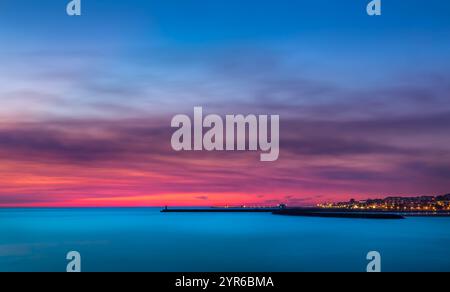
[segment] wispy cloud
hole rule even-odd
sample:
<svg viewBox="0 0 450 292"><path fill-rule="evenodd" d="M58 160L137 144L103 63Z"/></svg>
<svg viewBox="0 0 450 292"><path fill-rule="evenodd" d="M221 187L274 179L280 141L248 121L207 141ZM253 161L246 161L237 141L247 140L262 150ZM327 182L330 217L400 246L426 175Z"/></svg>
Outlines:
<svg viewBox="0 0 450 292"><path fill-rule="evenodd" d="M340 1L329 2L341 13L323 14L323 6L309 1L300 8L298 2L286 1L274 7L264 2L257 13L251 4L233 1L217 9L203 1L183 7L181 15L174 15L169 1L155 6L146 1L135 0L124 16L123 3L91 3L90 11L96 11L95 18L87 15L76 25L67 18L57 18L53 5L46 4L45 16L30 14L20 1L6 1L7 5L23 11L21 22L11 25L16 16L6 12L0 19L0 102L0 206L25 205L97 205L214 204L288 201L294 204L309 204L320 200L386 194L425 194L444 193L450 190L448 163L450 159L449 143L450 107L449 40L445 37L450 27L447 15L421 13L421 20L406 14L404 24L387 19L376 27L367 19L360 19L361 26L347 25L348 13L355 12ZM281 158L275 163L261 165L256 153L174 152L170 146L170 121L173 114L191 113L194 106L201 105L207 113L277 114L281 116ZM392 4L398 14L404 12L404 5ZM17 31L29 34L22 40L16 40ZM198 7L212 9L213 14L203 13ZM212 21L216 26L202 25ZM237 23L229 23L230 15ZM120 12L120 22L115 17Z"/></svg>

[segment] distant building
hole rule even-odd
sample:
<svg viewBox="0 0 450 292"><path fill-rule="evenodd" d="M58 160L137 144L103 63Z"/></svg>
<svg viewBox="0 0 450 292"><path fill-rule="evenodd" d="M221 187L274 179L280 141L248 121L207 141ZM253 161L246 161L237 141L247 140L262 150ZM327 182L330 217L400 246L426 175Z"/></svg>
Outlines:
<svg viewBox="0 0 450 292"><path fill-rule="evenodd" d="M356 209L361 210L376 210L391 211L395 210L400 211L423 211L427 212L446 211L450 211L450 194L440 196L429 196L407 197L388 197L384 199L373 199L357 201L352 199L348 202L340 202L329 204L319 204L319 207L324 208Z"/></svg>

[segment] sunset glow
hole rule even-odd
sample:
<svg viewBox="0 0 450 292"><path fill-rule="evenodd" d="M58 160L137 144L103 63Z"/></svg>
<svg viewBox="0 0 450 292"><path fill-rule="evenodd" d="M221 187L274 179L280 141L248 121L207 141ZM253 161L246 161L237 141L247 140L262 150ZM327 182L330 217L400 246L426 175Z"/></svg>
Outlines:
<svg viewBox="0 0 450 292"><path fill-rule="evenodd" d="M135 1L123 12L123 1L88 1L85 8L89 12L78 20L58 14L60 7L40 0L39 14L24 8L25 1L5 1L7 9L0 9L0 207L177 206L274 205L281 203L296 206L306 206L324 202L380 197L446 194L450 191L450 59L449 16L423 9L420 25L400 1L395 1L381 23L360 13L343 1L332 1L328 8L310 1L302 7L285 0L273 7L263 1L260 10L254 11L251 1L227 1L227 5L211 4L201 0L172 14L171 1ZM206 114L280 114L280 153L277 162L263 163L256 152L174 152L170 144L172 117L177 114L192 115L194 106L202 106ZM424 27L430 28L425 35L412 29ZM358 19L358 27L344 19ZM211 13L201 13L201 6Z"/></svg>

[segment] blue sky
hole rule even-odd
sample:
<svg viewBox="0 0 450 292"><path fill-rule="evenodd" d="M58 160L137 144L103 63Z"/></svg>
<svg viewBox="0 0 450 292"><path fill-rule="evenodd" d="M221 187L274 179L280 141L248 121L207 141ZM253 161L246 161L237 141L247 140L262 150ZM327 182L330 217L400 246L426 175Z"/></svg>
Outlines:
<svg viewBox="0 0 450 292"><path fill-rule="evenodd" d="M2 31L15 35L19 32L40 37L43 41L64 38L71 29L75 39L83 35L87 38L101 34L130 33L130 39L150 41L156 35L165 40L183 43L196 43L233 42L283 39L296 37L314 38L318 36L331 37L335 35L352 39L365 38L369 35L376 38L389 38L396 36L432 35L437 38L444 39L450 27L448 16L450 5L447 1L434 0L428 1L412 0L407 2L400 0L383 0L383 16L379 18L369 18L365 13L366 0L291 1L287 0L274 1L270 0L222 1L192 0L183 1L169 0L165 1L151 0L114 1L106 0L83 0L83 9L84 17L76 19L65 17L65 6L67 1L59 0L22 1L3 0L0 9ZM134 35L137 32L146 32L147 34Z"/></svg>
<svg viewBox="0 0 450 292"><path fill-rule="evenodd" d="M65 6L68 1L58 0L24 1L4 0L0 6L0 36L3 45L0 49L9 52L51 51L63 53L95 51L101 54L116 54L148 57L152 54L145 51L157 50L168 56L172 53L204 55L206 59L219 51L240 48L249 48L254 50L281 49L280 54L287 54L286 50L298 59L302 58L316 63L320 75L326 70L318 63L325 63L341 71L340 77L353 74L344 72L348 66L356 71L382 75L389 70L419 70L448 65L449 60L444 55L450 48L450 21L448 16L450 4L444 1L409 1L395 0L383 1L383 17L368 17L365 13L366 0L339 1L335 0L321 1L253 1L209 1L203 0L177 1L137 0L125 1L83 0L83 17L73 18L65 16Z"/></svg>

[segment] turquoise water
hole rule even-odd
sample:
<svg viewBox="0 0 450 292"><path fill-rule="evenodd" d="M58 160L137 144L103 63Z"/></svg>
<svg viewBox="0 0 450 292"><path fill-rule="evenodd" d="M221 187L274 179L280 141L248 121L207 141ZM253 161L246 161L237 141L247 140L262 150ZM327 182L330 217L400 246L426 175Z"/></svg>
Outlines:
<svg viewBox="0 0 450 292"><path fill-rule="evenodd" d="M81 252L82 271L366 271L366 254L374 249L382 254L382 271L450 271L450 218L410 218L390 221L376 220L288 217L261 213L235 213L231 214L215 213L198 214L194 213L160 213L158 209L0 209L0 271L65 271L67 262L65 258L68 252L73 250Z"/></svg>

